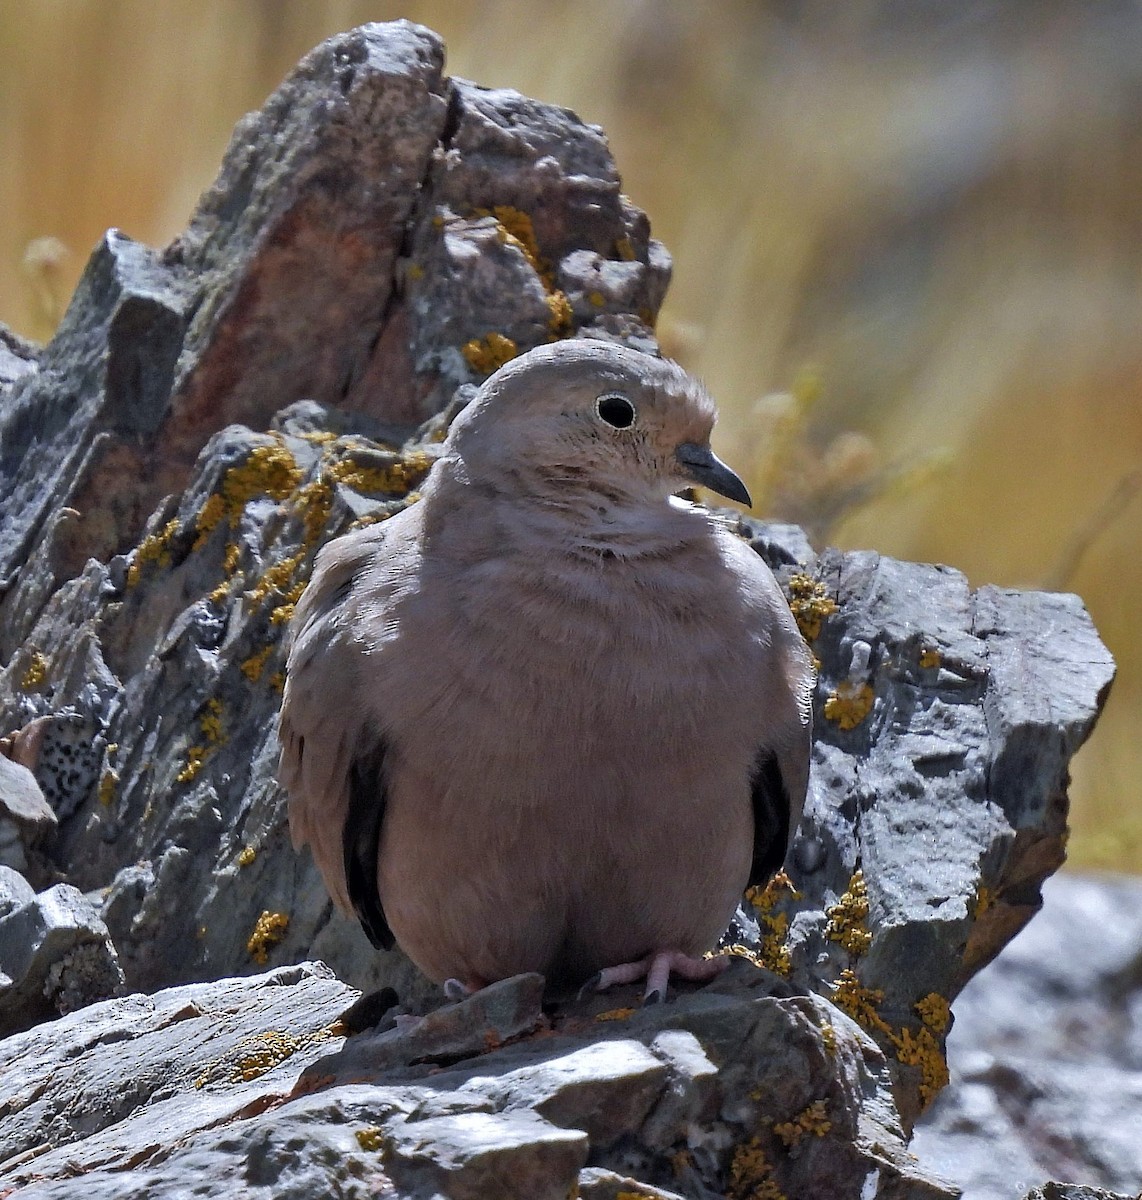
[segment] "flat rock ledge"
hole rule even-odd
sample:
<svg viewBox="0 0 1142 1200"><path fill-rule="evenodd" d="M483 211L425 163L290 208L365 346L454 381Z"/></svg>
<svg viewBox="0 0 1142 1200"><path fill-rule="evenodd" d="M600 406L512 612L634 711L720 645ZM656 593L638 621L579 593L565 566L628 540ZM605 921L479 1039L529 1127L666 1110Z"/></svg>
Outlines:
<svg viewBox="0 0 1142 1200"><path fill-rule="evenodd" d="M947 1082L944 1043L956 994L1038 910L1041 885L1065 856L1068 762L1093 729L1114 671L1078 597L971 587L959 572L865 553L815 552L799 529L722 515L773 567L820 666L810 800L784 873L746 902L725 943L743 962L719 982L658 1009L600 1020L597 1010L541 1010L526 980L412 1024L438 1000L401 953L376 954L355 925L334 914L311 861L292 852L274 770L286 627L320 544L414 503L452 416L481 379L517 352L557 337L597 337L655 351L653 324L669 278L669 257L626 197L602 132L563 109L445 76L439 37L399 21L356 29L318 46L259 111L245 118L185 234L159 253L111 231L96 249L54 341L40 350L0 337L0 466L7 498L0 538L0 920L0 1161L31 1190L130 1186L123 1195L170 1194L168 1172L190 1166L206 1191L239 1162L249 1188L350 1195L377 1179L378 1195L486 1195L492 1175L526 1181L527 1194L646 1195L847 1198L954 1195L911 1162L904 1145L916 1117ZM387 988L400 1000L400 1026L342 1040L336 1016L361 991ZM485 1006L506 995L523 1024L491 1020Z"/></svg>
<svg viewBox="0 0 1142 1200"><path fill-rule="evenodd" d="M823 1196L949 1197L957 1194L925 1174L905 1148L883 1053L857 1025L817 996L788 996L782 982L742 962L717 983L649 1009L633 1008L634 990L544 1011L540 976L520 976L425 1016L390 1017L374 1028L349 1037L341 1015L359 996L321 963L304 963L264 974L110 1000L0 1043L0 1196L168 1197L194 1194L202 1181L244 1180L244 1194L272 1196L386 1196L564 1200L571 1195L614 1200L621 1196Z"/></svg>

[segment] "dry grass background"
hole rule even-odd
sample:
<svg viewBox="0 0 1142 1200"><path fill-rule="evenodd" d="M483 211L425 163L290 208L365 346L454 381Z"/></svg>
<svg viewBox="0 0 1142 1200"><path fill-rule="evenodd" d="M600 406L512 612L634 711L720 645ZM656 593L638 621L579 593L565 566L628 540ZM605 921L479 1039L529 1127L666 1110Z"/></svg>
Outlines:
<svg viewBox="0 0 1142 1200"><path fill-rule="evenodd" d="M1121 670L1102 725L1075 765L1072 862L1142 870L1142 738L1135 727L1142 698L1142 653L1135 610L1142 586L1142 11L1133 3L1074 4L1061 0L963 0L959 3L809 0L409 0L404 5L356 0L0 0L0 318L29 336L47 335L93 244L109 224L156 246L173 237L211 179L237 116L258 105L298 58L324 36L364 21L410 16L446 37L451 72L568 105L607 129L629 193L648 212L677 265L661 329L669 348L706 379L722 406L721 447L777 512L798 518L835 543L957 565L975 582L1066 587L1083 595ZM46 234L69 250L38 245Z"/></svg>

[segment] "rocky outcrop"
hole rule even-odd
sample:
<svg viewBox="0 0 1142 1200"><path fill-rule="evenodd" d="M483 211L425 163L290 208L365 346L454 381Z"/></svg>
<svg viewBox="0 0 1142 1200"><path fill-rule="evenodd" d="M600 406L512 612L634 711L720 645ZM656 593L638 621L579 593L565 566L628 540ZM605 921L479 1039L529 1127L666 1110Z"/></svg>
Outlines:
<svg viewBox="0 0 1142 1200"><path fill-rule="evenodd" d="M321 964L306 963L257 976L189 986L105 1003L0 1043L0 1111L5 1113L0 1179L26 1198L68 1196L154 1198L192 1193L201 1181L242 1179L252 1196L378 1195L535 1200L630 1196L857 1196L862 1194L935 1200L956 1194L925 1174L906 1149L893 1111L887 1061L860 1028L818 997L788 996L779 979L743 964L700 992L651 1009L613 1008L614 998L545 1013L540 976L519 976L423 1017L390 1017L376 1029L350 1036L342 1012L357 995Z"/></svg>
<svg viewBox="0 0 1142 1200"><path fill-rule="evenodd" d="M439 1000L398 952L378 955L354 925L333 913L312 863L291 851L273 769L286 627L320 544L410 504L467 389L518 351L557 336L619 338L650 350L670 261L625 197L602 133L564 110L443 76L440 39L404 22L359 29L323 44L236 133L218 178L181 238L160 254L111 232L96 250L56 338L36 357L5 341L0 367L0 463L12 497L0 535L0 725L12 763L31 771L53 818L9 822L40 893L19 892L0 930L0 961L13 1001L0 1015L7 1033L116 989L177 992L112 1002L15 1035L21 1063L49 1055L54 1038L118 1047L141 1011L168 1013L139 1062L182 1060L170 1038L211 1028L169 1013L238 1011L251 1038L275 1028L268 982L199 984L261 969L347 1003L347 987L295 962L318 958L357 989L391 988L409 1016ZM785 873L749 900L727 942L750 966L653 1014L622 1015L623 1030L574 1005L543 1016L522 983L507 990L536 1020L509 1033L477 1006L353 1038L330 1059L338 1034L325 1007L312 1017L327 1034L281 1059L286 1102L244 1093L197 1112L186 1079L147 1065L158 1090L112 1111L142 1114L111 1133L86 1103L86 1052L71 1054L78 1116L66 1129L24 1114L42 1084L12 1085L4 1122L28 1122L8 1168L62 1181L72 1160L113 1190L125 1174L180 1169L242 1169L276 1182L291 1160L283 1120L313 1127L313 1180L348 1148L342 1181L389 1177L400 1194L467 1194L503 1162L535 1163L531 1195L578 1179L584 1195L665 1194L924 1196L949 1194L909 1162L902 1139L947 1079L943 1048L955 994L1037 910L1040 885L1064 857L1067 763L1094 726L1114 669L1077 597L970 588L959 572L863 554L815 553L798 529L726 518L774 567L820 665L811 797ZM106 968L51 985L78 941L104 947ZM62 886L81 938L49 938ZM573 1103L553 1081L566 1069L583 1092ZM358 1105L349 1080L387 1092ZM2 941L18 915L35 937ZM443 1087L417 1092L426 1063ZM352 1130L373 1111L365 1146Z"/></svg>

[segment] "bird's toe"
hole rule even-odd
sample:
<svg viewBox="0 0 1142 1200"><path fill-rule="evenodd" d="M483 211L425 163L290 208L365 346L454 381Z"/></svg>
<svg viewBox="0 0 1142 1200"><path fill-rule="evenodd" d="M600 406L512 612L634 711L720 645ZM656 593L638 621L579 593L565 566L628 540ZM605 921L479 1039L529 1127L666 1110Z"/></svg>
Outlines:
<svg viewBox="0 0 1142 1200"><path fill-rule="evenodd" d="M636 961L608 967L592 976L580 989L580 997L591 992L604 991L611 987L646 979L646 988L643 999L644 1006L660 1002L665 999L671 974L677 975L691 981L704 981L714 978L729 965L728 959L720 956L708 957L693 957L676 950L662 950Z"/></svg>

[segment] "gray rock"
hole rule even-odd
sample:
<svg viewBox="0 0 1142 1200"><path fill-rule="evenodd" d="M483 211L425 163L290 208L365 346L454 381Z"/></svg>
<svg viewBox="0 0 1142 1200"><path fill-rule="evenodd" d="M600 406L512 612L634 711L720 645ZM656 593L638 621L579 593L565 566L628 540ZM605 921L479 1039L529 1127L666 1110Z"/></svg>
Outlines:
<svg viewBox="0 0 1142 1200"><path fill-rule="evenodd" d="M70 884L59 884L38 895L21 886L22 878L9 868L0 866L0 1038L60 1013L67 1013L119 992L125 981L106 927L92 902Z"/></svg>
<svg viewBox="0 0 1142 1200"><path fill-rule="evenodd" d="M1040 1188L1033 1189L1024 1200L1137 1200L1137 1193L1128 1196L1120 1193L1113 1193L1102 1189L1077 1185L1050 1182L1045 1184Z"/></svg>
<svg viewBox="0 0 1142 1200"><path fill-rule="evenodd" d="M890 1077L883 1055L858 1027L819 998L771 996L763 974L740 965L709 987L647 1010L605 1008L614 998L599 997L542 1012L535 976L523 976L424 1017L402 1019L387 1032L345 1037L338 1015L355 994L318 963L110 1001L0 1042L0 1112L5 1113L0 1182L27 1197L183 1195L240 1178L253 1195L451 1197L596 1195L696 1196L772 1194L936 1200L956 1195L914 1163L892 1112ZM374 1050L378 1037L406 1045L380 1066Z"/></svg>
<svg viewBox="0 0 1142 1200"><path fill-rule="evenodd" d="M1062 874L1044 885L1044 910L957 999L955 1027L947 1043L952 1082L917 1129L913 1146L923 1160L964 1186L966 1200L1016 1200L1034 1181L1048 1177L1070 1179L1077 1185L1134 1193L1142 1186L1142 973L1142 883L1133 879Z"/></svg>

